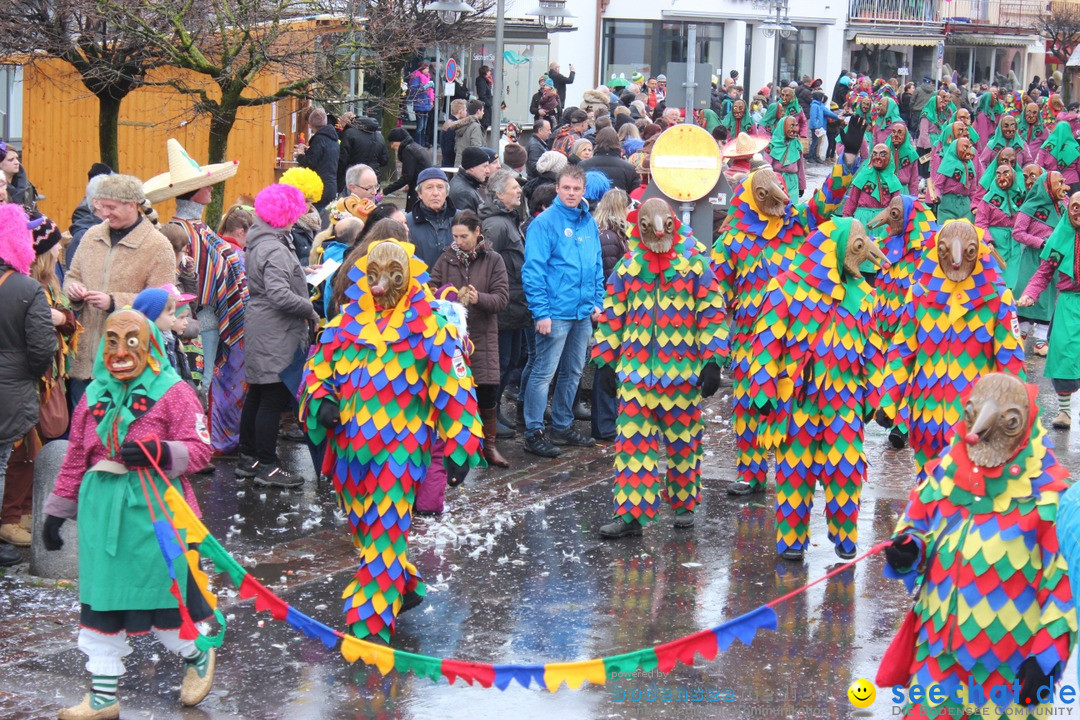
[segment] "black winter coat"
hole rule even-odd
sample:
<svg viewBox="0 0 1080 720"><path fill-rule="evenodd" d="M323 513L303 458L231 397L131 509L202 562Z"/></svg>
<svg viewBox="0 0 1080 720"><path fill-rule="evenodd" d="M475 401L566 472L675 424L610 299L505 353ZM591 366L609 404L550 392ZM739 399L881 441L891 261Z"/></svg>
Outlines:
<svg viewBox="0 0 1080 720"><path fill-rule="evenodd" d="M523 329L531 326L532 321L523 287L521 271L524 264L524 235L520 229L517 214L506 210L504 206L496 200L481 207L479 215L482 219L484 236L494 251L500 254L504 262L508 278L509 302L499 315L499 330Z"/></svg>
<svg viewBox="0 0 1080 720"><path fill-rule="evenodd" d="M638 188L642 182L634 165L623 159L620 154L609 152L601 152L595 154L590 158L581 162L580 166L584 171L593 170L600 171L612 181L612 187L621 189L629 194Z"/></svg>
<svg viewBox="0 0 1080 720"><path fill-rule="evenodd" d="M337 190L342 191L346 188L345 177L347 169L353 165L360 163L359 156L360 131L352 125L348 125L339 132L339 159L337 173Z"/></svg>
<svg viewBox="0 0 1080 720"><path fill-rule="evenodd" d="M558 176L553 172L549 171L533 177L527 181L523 187L523 194L528 204L532 205L532 201L531 197L536 188L544 184L550 184L555 185Z"/></svg>
<svg viewBox="0 0 1080 720"><path fill-rule="evenodd" d="M544 143L541 139L534 134L530 138L526 145L527 152L526 173L529 178L535 177L537 173L536 168L536 163L545 152L551 149L548 144Z"/></svg>
<svg viewBox="0 0 1080 720"><path fill-rule="evenodd" d="M457 211L469 209L479 213L480 206L486 201L486 190L482 183L466 172L463 168L459 168L449 185L449 197Z"/></svg>
<svg viewBox="0 0 1080 720"><path fill-rule="evenodd" d="M384 189L385 194L389 194L407 186L409 188L406 206L406 210L412 210L417 201L416 190L417 180L421 171L431 166L430 152L414 142L411 137L406 137L401 143L397 153L402 165L400 177Z"/></svg>
<svg viewBox="0 0 1080 720"><path fill-rule="evenodd" d="M389 164L389 151L384 140L374 127L365 130L363 126L358 129L358 148L356 159L352 164L362 163L370 166L378 173Z"/></svg>
<svg viewBox="0 0 1080 720"><path fill-rule="evenodd" d="M50 367L57 347L57 339L51 319L50 307L43 289L36 280L14 271L0 287L0 395L3 399L3 408L0 412L0 444L12 443L24 437L39 420L40 401L38 391L38 383ZM0 261L0 276L12 268Z"/></svg>
<svg viewBox="0 0 1080 720"><path fill-rule="evenodd" d="M429 209L421 203L417 203L406 217L411 241L416 250L416 255L431 269L443 252L452 242L451 226L456 209L452 200L448 197L442 210L436 212Z"/></svg>
<svg viewBox="0 0 1080 720"><path fill-rule="evenodd" d="M599 237L601 245L603 270L605 281L611 277L617 263L629 250L628 241L625 234L621 234L612 229L608 228L601 230Z"/></svg>
<svg viewBox="0 0 1080 720"><path fill-rule="evenodd" d="M322 195L316 205L320 210L337 197L337 177L340 151L337 132L332 126L327 125L321 128L310 138L310 142L305 153L297 158L298 165L315 171L323 181L324 186Z"/></svg>

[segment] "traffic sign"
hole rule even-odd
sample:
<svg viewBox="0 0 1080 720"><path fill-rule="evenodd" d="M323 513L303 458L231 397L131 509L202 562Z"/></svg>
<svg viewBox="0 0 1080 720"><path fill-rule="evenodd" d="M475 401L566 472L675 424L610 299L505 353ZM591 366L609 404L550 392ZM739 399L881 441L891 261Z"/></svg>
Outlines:
<svg viewBox="0 0 1080 720"><path fill-rule="evenodd" d="M447 83L455 82L454 81L457 75L458 69L457 61L453 57L449 57L445 64L445 79Z"/></svg>
<svg viewBox="0 0 1080 720"><path fill-rule="evenodd" d="M655 141L650 160L651 176L660 190L671 199L688 202L697 200L707 195L716 185L721 173L721 152L716 142L709 132L696 125L682 123L668 128Z"/></svg>

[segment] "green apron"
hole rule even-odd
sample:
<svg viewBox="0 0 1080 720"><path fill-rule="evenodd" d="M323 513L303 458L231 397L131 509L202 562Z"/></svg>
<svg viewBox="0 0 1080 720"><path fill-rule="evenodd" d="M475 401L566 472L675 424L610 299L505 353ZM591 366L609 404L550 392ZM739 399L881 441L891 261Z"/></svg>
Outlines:
<svg viewBox="0 0 1080 720"><path fill-rule="evenodd" d="M170 592L172 582L152 524L142 485L137 474L112 461L101 461L88 471L80 487L78 509L80 601L96 611L175 609L178 601ZM170 483L158 477L146 482L157 519L164 518L149 483L154 481L162 497ZM181 557L176 563L177 580L182 593L186 596L187 578L186 564Z"/></svg>
<svg viewBox="0 0 1080 720"><path fill-rule="evenodd" d="M1051 379L1068 380L1080 379L1080 338L1075 329L1080 326L1080 292L1065 292L1058 294L1055 312L1056 317L1052 327L1044 376ZM1053 288L1047 288L1043 296Z"/></svg>
<svg viewBox="0 0 1080 720"><path fill-rule="evenodd" d="M941 224L950 219L964 219L973 220L970 197L954 193L948 193L941 195L938 206L937 219Z"/></svg>
<svg viewBox="0 0 1080 720"><path fill-rule="evenodd" d="M1006 287L1011 289L1015 287L1018 274L1020 255L1025 246L1012 238L1012 229L1004 227L989 227L989 233L993 239L995 248L1006 266L1003 271L1003 279ZM1018 297L1014 292L1014 300Z"/></svg>
<svg viewBox="0 0 1080 720"><path fill-rule="evenodd" d="M1022 249L1015 264L1016 270L1016 284L1012 286L1014 298L1020 297L1041 263L1041 250L1021 244ZM1018 315L1021 320L1036 321L1047 323L1051 320L1054 314L1054 307L1057 297L1057 289L1053 277L1048 287L1044 290L1039 299L1033 306L1018 308Z"/></svg>
<svg viewBox="0 0 1080 720"><path fill-rule="evenodd" d="M781 172L780 175L786 187L790 199L793 204L798 204L801 196L799 189L799 178L798 173L785 172Z"/></svg>

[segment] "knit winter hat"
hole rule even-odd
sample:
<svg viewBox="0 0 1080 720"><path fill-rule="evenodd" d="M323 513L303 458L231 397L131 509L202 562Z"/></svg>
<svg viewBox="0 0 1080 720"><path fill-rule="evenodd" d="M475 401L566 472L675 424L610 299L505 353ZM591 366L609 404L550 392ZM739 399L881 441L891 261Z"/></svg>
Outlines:
<svg viewBox="0 0 1080 720"><path fill-rule="evenodd" d="M538 160L536 165L538 173L543 174L549 172L557 174L565 168L568 162L568 158L558 151L545 151Z"/></svg>
<svg viewBox="0 0 1080 720"><path fill-rule="evenodd" d="M462 160L461 165L462 169L467 170L480 166L489 162L487 153L480 147L466 147L462 154Z"/></svg>
<svg viewBox="0 0 1080 720"><path fill-rule="evenodd" d="M170 295L168 291L162 288L155 287L145 289L137 294L132 304L133 308L140 312L152 322L154 322L160 317L166 306Z"/></svg>
<svg viewBox="0 0 1080 720"><path fill-rule="evenodd" d="M388 134L388 141L391 143L404 141L410 137L408 131L402 128L395 128Z"/></svg>
<svg viewBox="0 0 1080 720"><path fill-rule="evenodd" d="M519 168L523 166L527 163L528 156L527 151L524 147L516 143L510 143L503 149L503 164L511 168Z"/></svg>
<svg viewBox="0 0 1080 720"><path fill-rule="evenodd" d="M45 216L35 213L35 215L39 215L40 222L32 229L33 246L36 257L42 255L50 250L60 242L61 238L61 231L54 221Z"/></svg>
<svg viewBox="0 0 1080 720"><path fill-rule="evenodd" d="M112 200L118 202L131 202L139 204L146 198L143 192L143 183L135 176L123 174L111 174L104 178L97 187L93 199L98 200Z"/></svg>
<svg viewBox="0 0 1080 720"><path fill-rule="evenodd" d="M0 204L0 261L4 262L16 271L26 275L35 257L31 230L28 226L29 219L22 207L14 203Z"/></svg>
<svg viewBox="0 0 1080 720"><path fill-rule="evenodd" d="M417 185L417 190L425 182L429 180L440 180L446 183L450 182L445 172L440 167L429 167L421 171L418 176Z"/></svg>
<svg viewBox="0 0 1080 720"><path fill-rule="evenodd" d="M281 229L290 227L303 215L307 212L307 205L303 193L293 186L278 183L266 187L257 194L254 203L254 209L257 216L272 227Z"/></svg>
<svg viewBox="0 0 1080 720"><path fill-rule="evenodd" d="M107 164L99 162L94 162L88 172L88 180L100 175L108 175L113 173L112 169Z"/></svg>

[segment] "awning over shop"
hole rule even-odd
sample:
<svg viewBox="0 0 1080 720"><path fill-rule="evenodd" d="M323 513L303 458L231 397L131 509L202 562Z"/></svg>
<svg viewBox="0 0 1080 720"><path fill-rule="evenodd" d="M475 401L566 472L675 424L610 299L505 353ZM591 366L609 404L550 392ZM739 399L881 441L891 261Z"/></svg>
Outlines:
<svg viewBox="0 0 1080 720"><path fill-rule="evenodd" d="M901 46L916 46L925 47L936 46L943 38L939 35L925 35L881 34L859 33L855 36L855 42L859 44L868 45Z"/></svg>
<svg viewBox="0 0 1080 720"><path fill-rule="evenodd" d="M952 33L949 37L949 45L954 46L972 45L987 46L1016 47L1026 47L1033 44L1038 44L1041 40L1036 36L984 34L968 34Z"/></svg>

